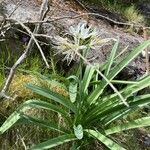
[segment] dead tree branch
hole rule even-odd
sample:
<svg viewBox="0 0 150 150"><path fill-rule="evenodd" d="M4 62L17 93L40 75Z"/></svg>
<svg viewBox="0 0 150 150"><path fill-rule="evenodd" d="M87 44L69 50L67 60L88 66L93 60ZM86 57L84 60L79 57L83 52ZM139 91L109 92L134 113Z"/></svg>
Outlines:
<svg viewBox="0 0 150 150"><path fill-rule="evenodd" d="M81 14L74 15L72 16L67 16L59 17L48 19L47 19L40 21L33 21L21 22L24 24L34 24L45 23L49 23L60 20L67 19L74 19L79 18L85 16L96 16L109 21L117 25L131 26L134 27L142 28L144 27L146 29L150 29L150 27L149 26L145 26L131 23L123 22L116 21L110 18L100 14L96 13L83 13ZM7 28L11 25L19 25L19 23L18 23L13 19L9 18L5 18L6 22L7 21L11 23L6 25L2 28Z"/></svg>
<svg viewBox="0 0 150 150"><path fill-rule="evenodd" d="M150 72L150 68L149 57L149 51L147 47L145 50L145 52L146 66L147 73L149 76ZM145 28L143 28L144 39L145 41L148 40L147 29Z"/></svg>
<svg viewBox="0 0 150 150"><path fill-rule="evenodd" d="M31 35L31 37L26 49L24 52L15 63L12 67L8 76L8 78L7 78L3 88L1 92L0 93L0 98L4 98L9 99L10 97L5 94L9 87L14 76L15 72L17 68L26 58L31 51L34 45L34 41L37 45L38 42L35 39L34 35L30 33ZM43 2L41 6L40 13L39 22L40 20L42 21L45 17L48 11L48 0L43 0ZM39 23L35 28L33 32L35 34L37 34L39 31L40 27L42 23ZM28 31L31 32L27 29L29 28L27 27L21 22L17 21L18 23Z"/></svg>
<svg viewBox="0 0 150 150"><path fill-rule="evenodd" d="M32 33L29 28L22 23L23 22L17 21L29 34L37 46L45 63L47 67L47 68L51 68L50 67L43 52L37 40L34 35L35 33L39 33L37 31L39 30L40 26L39 27L39 28L37 26L38 30L36 30Z"/></svg>

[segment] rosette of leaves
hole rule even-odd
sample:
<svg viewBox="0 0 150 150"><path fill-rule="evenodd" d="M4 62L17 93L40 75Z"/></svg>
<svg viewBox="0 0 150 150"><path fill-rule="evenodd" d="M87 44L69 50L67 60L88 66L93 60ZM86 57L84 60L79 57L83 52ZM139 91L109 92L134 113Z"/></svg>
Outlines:
<svg viewBox="0 0 150 150"><path fill-rule="evenodd" d="M127 130L141 127L150 126L150 116L140 118L135 120L126 121L125 123L121 123L117 124L117 122L127 116L131 113L145 106L150 103L150 94L142 95L136 95L137 92L149 86L150 86L150 76L146 76L136 81L117 81L113 80L121 71L147 47L150 46L150 39L136 48L132 50L130 54L121 61L116 64L115 62L118 57L116 54L119 42L117 41L113 48L110 55L110 59L102 66L97 67L97 65L87 65L84 70L77 72L78 73L67 78L70 83L69 90L69 97L63 96L49 89L40 86L30 85L26 86L34 92L42 96L47 100L46 102L41 100L33 99L29 100L24 103L4 122L0 128L0 133L2 134L10 128L16 124L25 123L33 124L58 132L59 136L49 139L30 148L30 149L35 150L50 149L65 143L70 142L71 148L76 150L79 149L86 149L85 147L94 139L104 144L108 148L112 150L125 150L124 146L119 144L110 137L113 134L121 132ZM25 114L25 112L31 108L42 109L60 114L64 121L67 126L62 126L57 122L53 122L49 120L43 120L37 117L33 117ZM110 84L109 82L113 83L116 82L125 85L118 91L124 99L124 101L122 101L116 92L106 94ZM100 77L98 73L103 70L105 78ZM128 105L123 102L125 101ZM79 66L79 71L81 68ZM107 81L105 80L107 77Z"/></svg>

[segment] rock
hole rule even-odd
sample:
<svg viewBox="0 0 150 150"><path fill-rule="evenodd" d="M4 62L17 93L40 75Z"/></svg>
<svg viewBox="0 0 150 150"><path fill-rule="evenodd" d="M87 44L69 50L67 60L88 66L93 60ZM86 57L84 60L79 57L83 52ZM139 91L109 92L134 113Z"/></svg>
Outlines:
<svg viewBox="0 0 150 150"><path fill-rule="evenodd" d="M138 35L131 35L127 33L123 32L124 31L120 28L113 28L103 20L97 19L94 17L90 17L84 16L86 17L82 17L74 19L68 18L59 20L49 23L44 23L43 26L43 32L48 35L52 36L51 40L57 35L62 35L67 32L68 32L69 26L78 24L80 22L88 22L89 25L91 25L99 30L99 34L104 38L115 38L119 37L120 39L120 49L122 49L129 45L128 52L130 52L133 48L138 46L143 40L143 38ZM11 18L16 19L22 21L36 21L38 17L40 8L39 1L35 0L22 0L18 7L11 16ZM73 0L70 1L60 0L58 4L57 0L53 0L51 4L49 14L48 12L47 16L52 18L59 17L70 16L74 16L78 14L83 14L81 13L86 12L83 8L75 6L74 8L72 1ZM103 63L107 59L109 54L111 50L112 44L106 47L101 49L101 50L92 51L90 55L88 56L93 57L97 58L94 61L101 63ZM5 15L7 16L12 13L12 12L17 6L17 2L20 0L6 0L4 4L5 8ZM141 66L143 66L143 64L140 59L141 58L138 58L135 63L135 61L130 65L141 69ZM136 63L137 61L138 59L138 63Z"/></svg>
<svg viewBox="0 0 150 150"><path fill-rule="evenodd" d="M145 136L144 141L144 143L146 147L150 147L150 134L147 134L147 136Z"/></svg>
<svg viewBox="0 0 150 150"><path fill-rule="evenodd" d="M29 21L33 20L31 21L37 20L39 13L39 9L40 9L38 5L37 5L35 0L27 0L23 1L20 3L19 4L19 0L13 0L15 1L10 0L6 0L3 4L5 9L5 15L8 16L14 11L14 12L11 16L11 18L20 20L21 21Z"/></svg>
<svg viewBox="0 0 150 150"><path fill-rule="evenodd" d="M142 14L147 18L145 19L150 19L150 2L147 1L147 2L142 3L138 5L138 8Z"/></svg>
<svg viewBox="0 0 150 150"><path fill-rule="evenodd" d="M3 22L4 18L4 16L0 15L0 23Z"/></svg>

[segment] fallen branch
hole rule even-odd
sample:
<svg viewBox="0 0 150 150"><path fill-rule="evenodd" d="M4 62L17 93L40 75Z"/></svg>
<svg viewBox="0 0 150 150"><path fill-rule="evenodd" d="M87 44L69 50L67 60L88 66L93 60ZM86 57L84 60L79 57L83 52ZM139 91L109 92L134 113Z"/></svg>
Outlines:
<svg viewBox="0 0 150 150"><path fill-rule="evenodd" d="M43 52L37 40L34 35L34 34L39 32L36 32L40 29L38 28L32 33L29 28L22 23L23 22L17 21L29 34L37 46L45 63L47 67L47 68L51 68L50 67ZM38 30L37 31L37 29L38 29Z"/></svg>
<svg viewBox="0 0 150 150"><path fill-rule="evenodd" d="M20 29L14 27L12 27L12 29L24 34L28 36L31 37L30 34ZM47 46L50 46L51 45L42 41L36 39L38 41L38 43L44 44L43 45L47 45ZM45 34L34 34L35 37L43 37L39 35L45 35ZM50 37L52 37L50 36ZM43 36L44 37L44 36Z"/></svg>
<svg viewBox="0 0 150 150"><path fill-rule="evenodd" d="M58 17L50 19L46 19L42 21L33 21L21 22L24 24L34 24L45 23L49 23L60 20L67 19L74 19L89 15L90 16L96 16L109 21L117 25L131 26L134 27L142 28L144 27L146 29L150 29L150 27L148 26L139 25L131 23L122 22L116 21L110 18L103 15L101 15L97 13L81 13L83 14L79 14L72 16L68 16ZM20 24L14 21L16 20L9 18L5 18L5 20L11 22L11 23L9 26L8 24L3 27L6 28L10 26L11 25L18 25Z"/></svg>

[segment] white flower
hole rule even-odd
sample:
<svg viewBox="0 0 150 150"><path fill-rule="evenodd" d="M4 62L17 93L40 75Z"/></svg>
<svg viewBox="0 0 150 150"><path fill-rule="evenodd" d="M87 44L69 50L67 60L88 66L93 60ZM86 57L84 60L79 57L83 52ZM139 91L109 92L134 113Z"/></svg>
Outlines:
<svg viewBox="0 0 150 150"><path fill-rule="evenodd" d="M88 28L86 23L82 24L80 23L75 27L71 26L69 30L70 34L73 35L74 38L83 39L81 40L86 40L87 39L98 35L98 31L97 33L96 29L92 29L91 25L90 28L89 26Z"/></svg>
<svg viewBox="0 0 150 150"><path fill-rule="evenodd" d="M92 38L89 44L89 47L93 49L96 49L98 47L104 46L104 44L108 43L110 41L115 39L111 38L108 38L102 39L99 37L94 37L96 38Z"/></svg>
<svg viewBox="0 0 150 150"><path fill-rule="evenodd" d="M57 46L56 47L58 51L56 54L61 53L64 55L65 55L64 60L67 60L68 64L70 64L70 62L76 58L76 51L80 52L80 50L83 50L87 48L85 45L78 45L80 44L76 41L72 41L67 38L57 37L57 44L56 42Z"/></svg>
<svg viewBox="0 0 150 150"><path fill-rule="evenodd" d="M68 64L77 57L77 52L82 54L84 58L85 57L86 57L87 52L88 54L87 50L92 49L96 49L94 48L102 46L111 40L113 39L111 38L101 39L98 34L97 29L92 29L91 25L89 28L85 23L83 24L79 23L76 27L71 26L69 30L71 36L73 36L73 40L71 40L68 38L63 38L59 36L55 38L56 40L56 47L58 50L58 52L56 54L60 53L64 55L65 55L64 60L67 60Z"/></svg>

